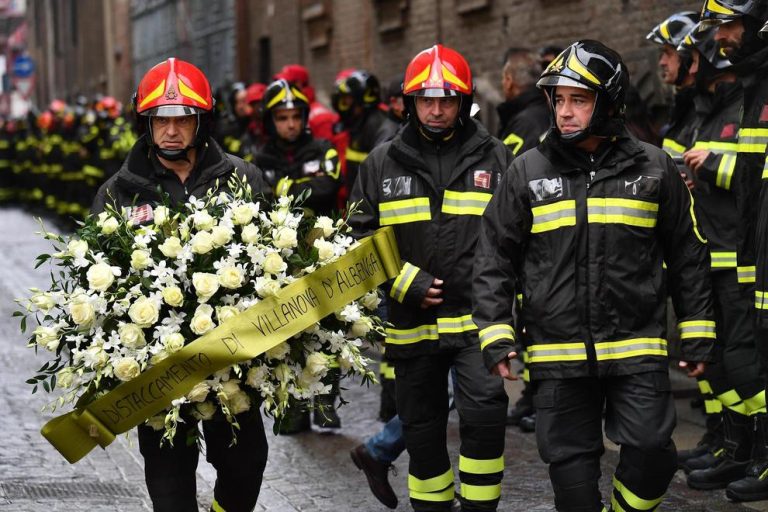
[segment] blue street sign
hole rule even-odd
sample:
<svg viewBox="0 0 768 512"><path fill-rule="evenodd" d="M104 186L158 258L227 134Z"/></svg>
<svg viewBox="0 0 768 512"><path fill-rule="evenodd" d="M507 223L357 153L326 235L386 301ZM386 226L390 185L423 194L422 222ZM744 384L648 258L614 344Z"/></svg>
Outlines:
<svg viewBox="0 0 768 512"><path fill-rule="evenodd" d="M21 78L25 78L29 77L34 73L35 67L34 62L31 57L25 55L21 55L16 58L13 63L13 67L12 67L14 76Z"/></svg>

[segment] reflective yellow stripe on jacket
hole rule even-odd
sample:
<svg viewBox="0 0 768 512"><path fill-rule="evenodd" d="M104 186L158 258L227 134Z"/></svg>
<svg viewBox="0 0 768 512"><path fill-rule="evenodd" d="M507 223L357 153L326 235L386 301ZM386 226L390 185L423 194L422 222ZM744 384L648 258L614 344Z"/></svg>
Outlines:
<svg viewBox="0 0 768 512"><path fill-rule="evenodd" d="M623 224L640 227L654 228L656 224L658 208L658 204L651 202L631 199L613 198L587 198L588 214L588 219L589 223L600 223Z"/></svg>
<svg viewBox="0 0 768 512"><path fill-rule="evenodd" d="M757 290L755 290L755 309L768 309L768 292Z"/></svg>
<svg viewBox="0 0 768 512"><path fill-rule="evenodd" d="M736 252L714 251L711 254L711 268L736 268L737 264L737 256Z"/></svg>
<svg viewBox="0 0 768 512"><path fill-rule="evenodd" d="M731 187L731 183L736 162L737 154L739 146L738 143L714 141L704 142L700 141L695 143L693 149L704 149L722 155L720 163L717 170L716 179L716 185L721 188L729 190Z"/></svg>
<svg viewBox="0 0 768 512"><path fill-rule="evenodd" d="M572 342L570 343L559 343L537 344L527 347L528 359L528 363L533 364L551 362L579 361L587 361L587 356L586 345L582 342Z"/></svg>
<svg viewBox="0 0 768 512"><path fill-rule="evenodd" d="M495 324L480 330L479 337L481 350L486 348L489 345L501 339L511 339L513 342L515 338L514 328L510 325L506 324Z"/></svg>
<svg viewBox="0 0 768 512"><path fill-rule="evenodd" d="M446 190L444 196L441 210L443 213L459 215L482 215L486 207L492 196L492 193L474 192L465 192Z"/></svg>
<svg viewBox="0 0 768 512"><path fill-rule="evenodd" d="M637 338L627 340L599 342L595 344L596 357L598 361L624 359L633 357L650 355L657 356L667 356L667 344L666 340L659 338Z"/></svg>
<svg viewBox="0 0 768 512"><path fill-rule="evenodd" d="M681 157L682 155L687 149L684 145L678 143L672 139L668 138L665 138L662 143L662 149L666 152L673 157Z"/></svg>
<svg viewBox="0 0 768 512"><path fill-rule="evenodd" d="M768 129L762 128L741 128L739 132L738 152L743 153L765 153L768 140Z"/></svg>
<svg viewBox="0 0 768 512"><path fill-rule="evenodd" d="M438 331L440 334L457 333L472 331L477 329L477 327L472 320L472 314L468 314L457 317L438 317L437 320Z"/></svg>
<svg viewBox="0 0 768 512"><path fill-rule="evenodd" d="M755 283L756 279L756 266L737 266L737 279L740 284L744 284Z"/></svg>
<svg viewBox="0 0 768 512"><path fill-rule="evenodd" d="M563 227L576 225L576 211L575 200L565 200L534 207L531 209L533 217L531 229L531 233L540 233L557 229Z"/></svg>
<svg viewBox="0 0 768 512"><path fill-rule="evenodd" d="M418 273L420 269L412 264L405 262L400 273L394 281L389 294L392 298L402 303L409 288Z"/></svg>
<svg viewBox="0 0 768 512"><path fill-rule="evenodd" d="M504 145L508 146L514 155L517 155L520 150L524 144L524 139L514 133L508 134L503 141Z"/></svg>
<svg viewBox="0 0 768 512"><path fill-rule="evenodd" d="M364 161L368 154L367 152L358 151L347 147L345 152L346 160L352 162L360 163Z"/></svg>
<svg viewBox="0 0 768 512"><path fill-rule="evenodd" d="M694 320L690 321L679 322L678 327L681 339L698 338L716 338L716 325L714 321L700 320Z"/></svg>
<svg viewBox="0 0 768 512"><path fill-rule="evenodd" d="M428 197L417 197L415 198L392 201L379 204L380 225L382 226L432 220L431 219L430 201Z"/></svg>

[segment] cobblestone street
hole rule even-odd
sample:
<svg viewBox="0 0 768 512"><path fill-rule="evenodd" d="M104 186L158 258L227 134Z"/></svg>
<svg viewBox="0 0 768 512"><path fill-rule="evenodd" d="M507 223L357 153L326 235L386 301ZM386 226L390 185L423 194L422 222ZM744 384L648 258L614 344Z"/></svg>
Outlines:
<svg viewBox="0 0 768 512"><path fill-rule="evenodd" d="M0 213L0 289L3 299L0 305L0 429L5 434L0 449L0 510L32 512L85 511L93 512L106 511L134 512L152 510L144 488L142 460L133 434L120 437L105 450L95 450L77 464L69 465L39 433L41 426L54 415L40 412L47 398L45 394L30 395L30 387L24 383L43 362L26 346L16 320L11 318L15 305L12 298L24 296L26 288L46 285L45 266L38 272L33 270L35 256L46 249L46 242L33 234L39 228L30 216L18 210L4 208ZM337 436L307 433L289 437L276 437L271 434L271 422L267 421L270 455L257 510L277 512L341 512L386 510L370 493L363 475L351 462L348 451L382 426L375 418L378 406L378 388L365 388L354 382L346 382L344 396L350 403L340 409L344 429ZM506 441L506 467L500 511L553 511L554 505L546 467L539 459L534 436L509 427ZM743 505L728 503L722 491L707 493L688 490L681 470L675 477L667 497L658 510L686 512L702 511L729 512L768 511L768 502ZM701 434L703 421L698 411L691 411L686 397L678 400L680 418L676 439L679 448L691 447ZM397 475L391 474L390 479L400 501L398 511L410 510L406 490L408 459L405 453L396 463ZM201 456L198 483L200 510L205 512L210 505L215 475ZM609 444L603 467L603 497L608 495L613 465L617 458L616 447ZM458 457L458 420L454 412L451 416L449 431L450 446L455 462ZM677 387L693 385L683 379L675 379ZM514 396L520 385L515 383L509 392Z"/></svg>

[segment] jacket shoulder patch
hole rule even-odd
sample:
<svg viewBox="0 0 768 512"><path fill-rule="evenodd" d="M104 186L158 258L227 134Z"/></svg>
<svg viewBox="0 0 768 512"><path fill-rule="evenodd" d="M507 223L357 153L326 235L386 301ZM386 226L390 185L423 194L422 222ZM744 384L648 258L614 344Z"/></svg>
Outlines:
<svg viewBox="0 0 768 512"><path fill-rule="evenodd" d="M396 176L398 177L388 178L382 180L382 194L385 199L412 195L412 176Z"/></svg>
<svg viewBox="0 0 768 512"><path fill-rule="evenodd" d="M563 183L563 177L556 177L558 178L546 179L547 178L532 180L528 182L528 187L533 200L537 202L563 197L565 193Z"/></svg>

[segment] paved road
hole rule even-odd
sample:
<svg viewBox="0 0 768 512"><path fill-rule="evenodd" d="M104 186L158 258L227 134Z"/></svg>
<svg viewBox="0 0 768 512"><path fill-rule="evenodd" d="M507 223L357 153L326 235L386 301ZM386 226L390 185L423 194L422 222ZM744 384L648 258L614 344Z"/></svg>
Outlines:
<svg viewBox="0 0 768 512"><path fill-rule="evenodd" d="M44 395L30 395L30 389L24 382L42 362L26 345L10 315L14 308L13 298L23 296L25 288L45 285L45 273L32 271L34 257L46 248L45 242L32 234L38 228L29 215L16 210L0 210L0 398L0 432L4 433L0 448L0 510L34 512L80 511L96 512L105 511L135 512L152 510L144 488L142 463L133 434L122 436L105 450L96 450L74 466L69 464L39 435L39 428L53 415L39 412L46 399ZM270 455L257 510L276 512L339 512L387 510L370 495L363 476L350 462L348 451L381 426L375 419L379 392L349 381L344 397L351 402L340 410L344 426L342 434L329 436L311 432L286 438L269 435ZM552 495L545 465L538 459L534 437L509 427L506 442L506 469L500 511L553 511ZM747 512L751 510L768 511L768 502L752 504L748 507L729 503L722 492L703 493L689 490L685 485L682 473L678 472L660 511ZM681 399L678 405L681 421L675 436L679 447L689 447L701 434L701 418ZM215 474L202 459L198 473L198 494L202 512L210 505ZM407 501L407 457L405 453L396 463L397 475L391 475L391 480L400 500L398 511L410 510ZM609 444L603 467L603 495L607 496L617 451ZM449 427L449 439L453 457L457 460L458 422L453 413ZM519 389L513 386L509 390L513 396Z"/></svg>

